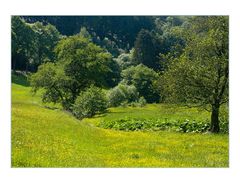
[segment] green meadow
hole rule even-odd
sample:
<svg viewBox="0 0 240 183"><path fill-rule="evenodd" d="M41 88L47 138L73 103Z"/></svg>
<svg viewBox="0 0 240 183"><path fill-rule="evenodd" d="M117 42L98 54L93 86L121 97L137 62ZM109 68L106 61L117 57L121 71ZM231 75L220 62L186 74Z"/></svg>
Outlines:
<svg viewBox="0 0 240 183"><path fill-rule="evenodd" d="M197 120L201 121L209 119L211 113L195 108L189 108L181 106L162 104L149 104L144 107L124 107L110 108L106 114L78 120L69 113L62 110L60 106L48 105L42 103L40 94L33 96L27 82L23 77L12 75L12 142L12 167L229 167L229 143L228 134L194 133L184 133L168 131L122 131L110 129L105 129L98 127L100 122L104 120L109 121L124 118L139 118L155 120L165 120L169 121L179 119Z"/></svg>

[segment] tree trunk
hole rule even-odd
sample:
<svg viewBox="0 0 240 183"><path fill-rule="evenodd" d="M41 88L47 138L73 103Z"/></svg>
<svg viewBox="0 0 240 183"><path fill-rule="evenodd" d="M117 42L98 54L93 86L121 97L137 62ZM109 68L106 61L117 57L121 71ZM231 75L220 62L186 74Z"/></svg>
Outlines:
<svg viewBox="0 0 240 183"><path fill-rule="evenodd" d="M210 131L213 133L218 133L220 131L219 120L219 105L213 105L212 107L211 120L211 124Z"/></svg>

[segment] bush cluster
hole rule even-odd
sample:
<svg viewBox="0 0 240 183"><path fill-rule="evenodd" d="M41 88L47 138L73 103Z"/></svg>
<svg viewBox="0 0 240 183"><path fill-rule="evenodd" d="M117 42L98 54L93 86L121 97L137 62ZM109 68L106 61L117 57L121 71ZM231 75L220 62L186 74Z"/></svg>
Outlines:
<svg viewBox="0 0 240 183"><path fill-rule="evenodd" d="M147 103L146 99L144 97L140 97L137 101L129 103L128 105L132 107L144 107Z"/></svg>
<svg viewBox="0 0 240 183"><path fill-rule="evenodd" d="M210 123L207 121L191 121L187 119L185 120L171 121L165 121L153 119L147 119L127 118L117 119L119 120L109 121L102 121L100 122L99 127L110 129L120 130L127 131L134 131L147 130L154 131L165 130L178 132L191 133L201 133L206 132L208 131L210 127ZM221 131L225 134L228 130L224 128L226 127L225 126L221 126Z"/></svg>
<svg viewBox="0 0 240 183"><path fill-rule="evenodd" d="M146 99L145 101L144 97L139 97L139 94L135 86L131 85L128 85L120 83L119 85L118 85L114 88L110 90L109 90L107 95L109 107L126 106L128 105L133 106L137 106L141 107L145 105L146 105Z"/></svg>
<svg viewBox="0 0 240 183"><path fill-rule="evenodd" d="M129 105L135 107L142 107L146 105L146 101L143 96L139 98L138 92L134 86L122 85L121 84L116 87L108 92L108 98L105 92L100 88L93 86L90 87L84 91L80 93L80 94L77 98L72 108L72 112L78 119L82 119L86 117L91 117L97 114L106 112L108 106L125 106Z"/></svg>
<svg viewBox="0 0 240 183"><path fill-rule="evenodd" d="M105 95L105 94L101 89L94 86L92 86L80 94L77 98L73 107L73 113L78 119L82 119L85 117L91 117L98 113L102 113L106 111L107 109L107 101Z"/></svg>

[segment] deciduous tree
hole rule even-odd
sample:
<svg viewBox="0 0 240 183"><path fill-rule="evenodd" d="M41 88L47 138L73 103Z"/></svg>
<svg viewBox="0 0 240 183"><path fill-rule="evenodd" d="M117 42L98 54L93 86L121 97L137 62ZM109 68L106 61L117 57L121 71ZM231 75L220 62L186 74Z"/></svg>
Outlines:
<svg viewBox="0 0 240 183"><path fill-rule="evenodd" d="M166 99L171 101L184 103L192 105L199 105L206 108L211 107L211 132L219 132L219 109L222 104L228 102L228 78L229 74L228 57L228 17L222 16L214 16L210 17L195 17L190 20L190 27L183 33L186 40L186 47L182 55L178 58L173 60L168 70L162 76L163 89Z"/></svg>
<svg viewBox="0 0 240 183"><path fill-rule="evenodd" d="M111 55L98 46L92 43L87 39L79 35L71 36L60 41L57 46L55 50L57 59L55 63L47 63L40 66L38 72L32 75L31 80L31 84L35 93L39 88L44 88L45 90L43 97L44 101L49 102L61 103L64 108L68 110L71 110L76 98L80 93L91 85L94 85L100 87L108 87L108 83L106 78L112 73L111 66L112 59Z"/></svg>

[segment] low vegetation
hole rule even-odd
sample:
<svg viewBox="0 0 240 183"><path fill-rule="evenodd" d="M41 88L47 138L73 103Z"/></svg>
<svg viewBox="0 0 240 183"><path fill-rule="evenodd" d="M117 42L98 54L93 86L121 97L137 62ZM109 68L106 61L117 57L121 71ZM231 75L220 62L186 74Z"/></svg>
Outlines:
<svg viewBox="0 0 240 183"><path fill-rule="evenodd" d="M96 114L105 112L107 109L107 100L105 95L103 91L99 88L92 86L80 94L77 98L73 107L73 113L78 119L82 119L86 117L92 117Z"/></svg>

